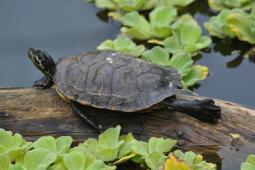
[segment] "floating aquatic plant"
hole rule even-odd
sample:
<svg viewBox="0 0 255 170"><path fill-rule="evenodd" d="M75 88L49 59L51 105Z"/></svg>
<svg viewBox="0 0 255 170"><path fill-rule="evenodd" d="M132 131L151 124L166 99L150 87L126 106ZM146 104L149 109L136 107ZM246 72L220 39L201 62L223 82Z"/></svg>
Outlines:
<svg viewBox="0 0 255 170"><path fill-rule="evenodd" d="M192 54L190 55L195 55L198 51L209 46L212 42L210 38L206 36L202 36L202 31L196 20L194 20L192 16L188 15L183 15L172 25L173 31L172 35L168 37L162 41L154 41L157 43L162 45L171 53L182 52L182 51Z"/></svg>
<svg viewBox="0 0 255 170"><path fill-rule="evenodd" d="M2 159L13 161L17 161L21 159L24 155L24 151L25 152L31 147L31 143L24 140L20 134L13 134L13 133L9 131L5 131L4 129L0 129L0 155L4 155L6 156Z"/></svg>
<svg viewBox="0 0 255 170"><path fill-rule="evenodd" d="M231 9L236 8L240 8L248 10L252 8L255 3L255 1L253 0L208 0L208 1L210 8L214 9L215 10Z"/></svg>
<svg viewBox="0 0 255 170"><path fill-rule="evenodd" d="M115 170L117 165L129 160L144 165L153 170L158 170L166 158L166 154L170 152L176 143L176 141L171 139L166 139L153 137L147 142L136 140L131 133L120 136L120 126L109 129L99 135L98 139L90 138L81 143L78 146L71 148L72 138L68 136L66 136L55 138L51 136L45 136L38 139L30 145L29 149L23 151L18 160L13 161L7 152L0 152L0 170L75 170ZM16 144L21 142L13 142L20 138L24 143L28 143L18 134L11 135L13 134L2 129L0 131L0 137L4 136L7 138L1 138L1 146L10 146L16 143L15 148L23 148L23 145L16 145ZM200 159L199 165L207 165ZM185 156L184 160L186 160ZM175 169L167 169L171 170Z"/></svg>
<svg viewBox="0 0 255 170"><path fill-rule="evenodd" d="M89 2L94 2L97 7L114 11L123 11L128 12L133 11L144 10L148 10L154 8L158 6L178 6L183 7L188 5L192 3L195 0L86 0Z"/></svg>
<svg viewBox="0 0 255 170"><path fill-rule="evenodd" d="M221 38L229 37L231 38L236 37L240 40L242 41L246 41L252 44L255 44L255 8L250 12L252 13L247 13L244 11L240 9L227 10L227 9L221 11L217 16L213 17L207 22L204 25L211 35Z"/></svg>
<svg viewBox="0 0 255 170"><path fill-rule="evenodd" d="M169 66L174 68L181 74L182 78L183 86L187 88L187 87L191 86L204 79L205 79L208 73L208 68L200 65L193 65L193 61L190 55L190 54L184 52L178 51L180 52L175 53L170 57L168 50L157 46L157 47L152 48L151 50L145 51L144 55L143 56L144 59L153 63L156 64L163 66Z"/></svg>
<svg viewBox="0 0 255 170"><path fill-rule="evenodd" d="M168 36L172 34L172 30L170 26L171 22L173 22L177 14L177 12L175 8L170 6L168 7L161 7L163 6L155 8L153 11L150 12L149 16L149 20L148 20L142 15L141 15L137 12L131 12L124 15L120 20L124 26L124 27L121 28L121 32L125 34L129 35L139 40L145 40L153 38L163 38Z"/></svg>
<svg viewBox="0 0 255 170"><path fill-rule="evenodd" d="M250 154L247 158L246 161L241 164L241 170L254 170L255 168L255 155L254 154Z"/></svg>
<svg viewBox="0 0 255 170"><path fill-rule="evenodd" d="M202 155L196 154L194 152L190 151L183 153L182 151L178 150L177 150L172 153L170 153L168 158L165 160L163 170L216 170L216 165L211 163L206 163L208 162L204 161Z"/></svg>
<svg viewBox="0 0 255 170"><path fill-rule="evenodd" d="M117 39L113 40L107 40L101 43L97 48L99 50L110 50L117 51L132 55L136 57L141 56L143 53L145 49L146 48L142 45L140 45L136 46L136 45L133 41L126 37L118 37Z"/></svg>

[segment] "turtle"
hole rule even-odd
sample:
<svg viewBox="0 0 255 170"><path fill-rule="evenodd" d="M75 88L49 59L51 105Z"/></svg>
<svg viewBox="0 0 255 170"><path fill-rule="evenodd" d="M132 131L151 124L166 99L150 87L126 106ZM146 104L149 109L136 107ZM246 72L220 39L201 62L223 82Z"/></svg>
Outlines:
<svg viewBox="0 0 255 170"><path fill-rule="evenodd" d="M121 52L107 50L101 51L95 50L61 58L56 63L53 59L47 52L36 48L28 48L28 56L32 62L45 76L34 82L32 87L42 89L47 89L54 86L59 96L69 103L73 112L77 114L86 121L89 125L98 130L102 130L102 125L95 121L92 116L90 116L79 106L91 107L123 112L142 112L146 110L151 110L159 106L163 107L167 107L177 111L187 113L203 121L210 122L217 122L221 117L221 108L215 104L213 99L190 100L177 98L183 88L181 84L181 77L177 70L171 67L163 67Z"/></svg>

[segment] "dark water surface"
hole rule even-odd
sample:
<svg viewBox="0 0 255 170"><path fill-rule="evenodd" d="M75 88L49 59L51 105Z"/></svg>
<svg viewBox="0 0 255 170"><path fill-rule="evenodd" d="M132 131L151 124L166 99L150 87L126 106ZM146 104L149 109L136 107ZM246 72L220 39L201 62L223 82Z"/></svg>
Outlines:
<svg viewBox="0 0 255 170"><path fill-rule="evenodd" d="M65 56L76 54L82 51L92 50L104 40L109 38L113 39L119 31L117 27L111 24L102 21L96 16L98 9L92 5L87 3L82 0L0 0L0 87L14 86L17 87L29 87L37 79L41 76L40 72L36 70L26 56L28 47L36 47L44 49L56 59ZM253 91L255 86L255 66L253 61L243 58L239 53L247 49L247 45L238 41L225 41L215 39L213 44L209 50L202 53L202 58L198 59L197 63L207 66L210 72L210 76L194 89L200 95L218 98L235 102L245 105L255 107L255 92ZM201 1L189 7L197 20L202 24L211 14L208 10L207 4ZM241 159L237 161L227 158L223 159L223 163L222 170L226 170L239 169L240 160L242 162L247 155L240 155ZM237 50L234 54L230 49ZM230 162L235 161L235 164Z"/></svg>

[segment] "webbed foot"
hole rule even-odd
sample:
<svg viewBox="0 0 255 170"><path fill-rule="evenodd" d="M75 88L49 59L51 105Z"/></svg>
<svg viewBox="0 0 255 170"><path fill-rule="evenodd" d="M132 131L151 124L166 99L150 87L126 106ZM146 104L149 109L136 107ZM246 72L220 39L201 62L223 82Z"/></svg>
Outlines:
<svg viewBox="0 0 255 170"><path fill-rule="evenodd" d="M34 84L32 86L33 88L44 89L50 88L53 84L52 80L51 80L48 78L44 76L45 77L43 77L40 79L34 82Z"/></svg>
<svg viewBox="0 0 255 170"><path fill-rule="evenodd" d="M200 120L205 122L209 122L213 123L217 122L217 120L221 118L221 108L215 104L214 100L210 99L196 100L189 101L191 100L182 100L174 98L169 98L165 100L166 104L173 109L182 112L184 112Z"/></svg>
<svg viewBox="0 0 255 170"><path fill-rule="evenodd" d="M202 121L209 122L217 122L217 120L221 118L221 108L215 104L214 100L210 99L205 99L201 100L197 100L193 101L195 106L196 108L197 106L197 111L196 111L189 114L197 118Z"/></svg>

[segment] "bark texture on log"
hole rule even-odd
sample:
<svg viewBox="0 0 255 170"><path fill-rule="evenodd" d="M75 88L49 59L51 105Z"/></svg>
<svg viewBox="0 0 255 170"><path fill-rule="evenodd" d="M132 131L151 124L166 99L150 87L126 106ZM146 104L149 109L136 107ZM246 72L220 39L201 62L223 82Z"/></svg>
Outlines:
<svg viewBox="0 0 255 170"><path fill-rule="evenodd" d="M249 143L249 147L254 151L255 131L255 111L246 107L241 106L237 104L225 101L215 99L217 105L221 106L222 110L222 119L216 124L210 124L199 121L185 114L172 111L167 109L163 110L158 110L151 113L120 113L90 108L88 112L93 115L98 122L101 122L105 128L115 126L118 124L122 126L122 133L132 132L140 139L146 139L152 136L177 138L181 145L213 145L221 146L230 144L230 133L237 133L241 135L245 141ZM78 116L73 114L68 104L60 98L54 89L43 90L29 89L9 89L0 89L0 128L20 133L28 140L34 140L43 135L51 135L55 136L70 135L74 138L77 143L89 137L95 137L99 134L91 128ZM190 97L198 99L201 97L196 97Z"/></svg>

